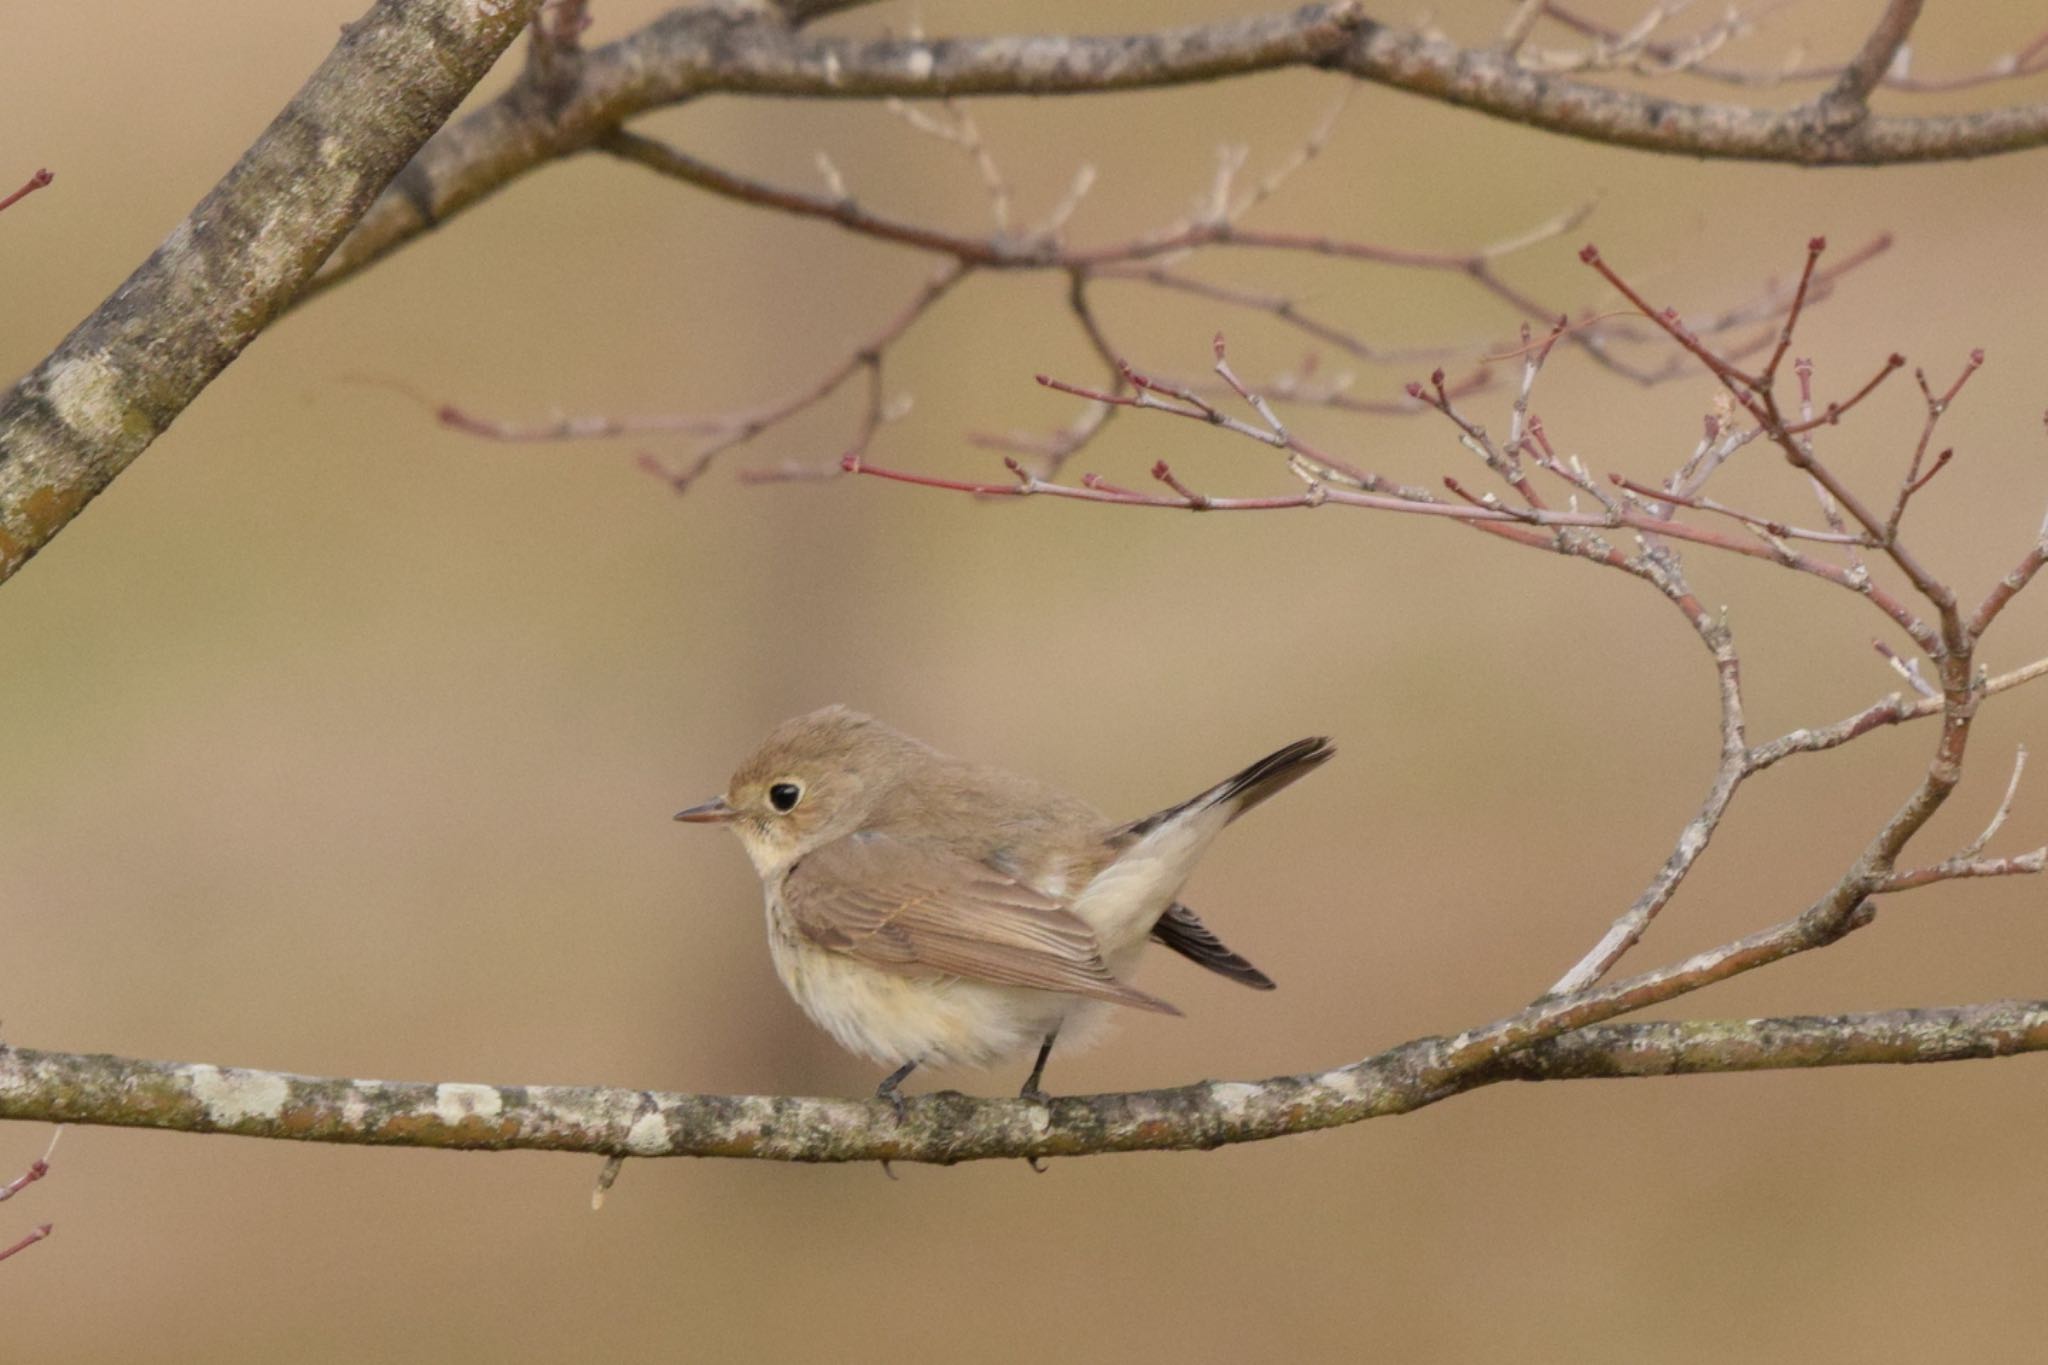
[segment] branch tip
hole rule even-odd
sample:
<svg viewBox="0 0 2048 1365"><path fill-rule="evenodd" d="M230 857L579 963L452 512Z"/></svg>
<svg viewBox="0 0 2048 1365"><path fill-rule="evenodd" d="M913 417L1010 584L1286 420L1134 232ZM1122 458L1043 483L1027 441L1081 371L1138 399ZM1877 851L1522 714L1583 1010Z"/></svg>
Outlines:
<svg viewBox="0 0 2048 1365"><path fill-rule="evenodd" d="M22 185L12 192L0 197L0 210L4 210L20 200L52 183L55 175L46 168L42 168L33 173Z"/></svg>

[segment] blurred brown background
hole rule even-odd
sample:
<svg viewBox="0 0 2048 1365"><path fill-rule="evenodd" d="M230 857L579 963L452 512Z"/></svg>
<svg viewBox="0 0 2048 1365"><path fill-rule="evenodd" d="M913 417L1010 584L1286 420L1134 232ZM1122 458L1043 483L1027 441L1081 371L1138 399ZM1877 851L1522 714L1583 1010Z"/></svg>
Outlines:
<svg viewBox="0 0 2048 1365"><path fill-rule="evenodd" d="M269 333L0 598L0 1016L10 1043L361 1076L861 1094L876 1077L801 1019L769 971L754 877L730 840L671 825L780 717L845 699L956 752L1037 772L1126 815L1156 808L1297 734L1334 732L1342 760L1232 832L1189 898L1284 988L1260 997L1163 959L1143 979L1187 1009L1054 1064L1054 1089L1121 1089L1319 1067L1510 1011L1556 977L1639 889L1705 788L1714 748L1710 670L1673 613L1637 583L1429 522L1354 514L1186 517L1044 502L991 504L873 481L747 489L732 469L837 454L855 397L771 436L679 499L633 466L631 446L500 447L453 435L385 381L498 416L721 409L771 400L833 363L914 291L927 259L695 194L594 157L537 174ZM1233 1151L902 1171L634 1163L600 1217L587 1211L596 1160L361 1150L108 1130L69 1132L50 1179L0 1211L0 1243L48 1218L56 1237L0 1269L7 1358L29 1360L1241 1359L1857 1360L2031 1355L2042 1323L2043 1065L2034 1059L1932 1068L1489 1089L1405 1119ZM1329 149L1254 221L1405 245L1467 249L1598 195L1592 221L1505 268L1557 306L1602 301L1574 248L1589 238L1661 300L1707 309L1796 267L1805 238L1899 237L1803 330L1826 394L1850 390L1895 348L1945 382L1973 345L1991 356L1940 438L1961 454L1913 514L1926 556L1975 595L2025 546L2042 514L2042 154L1870 173L1702 164L1582 145L1366 88ZM0 218L0 369L24 371L141 259L285 101L359 4L79 3L9 6L0 75L6 183L48 164L57 185ZM975 107L1029 218L1089 159L1104 172L1074 231L1100 241L1174 218L1208 182L1216 143L1246 141L1262 174L1322 115L1337 83L1298 74L1151 95ZM1644 968L1784 916L1815 895L1912 783L1933 734L1923 727L1789 765L1756 781L1686 893L1631 962ZM1850 942L1684 1001L1689 1015L1831 1011L2043 994L2048 945L2040 885L2006 882L1909 896ZM1056 427L1077 410L1030 375L1097 376L1046 278L974 280L901 348L889 378L917 407L876 446L878 461L960 475L996 471L967 430ZM646 125L732 166L807 187L824 148L867 203L971 230L986 222L972 167L876 108L721 99ZM1893 689L1869 610L1806 579L1693 554L1695 580L1741 632L1757 736L1838 717ZM1198 263L1207 277L1288 290L1381 343L1484 342L1514 321L1457 278L1220 252ZM1634 391L1565 354L1536 403L1562 447L1651 478L1692 448L1709 384ZM1141 365L1196 373L1219 326L1248 377L1294 365L1301 340L1208 303L1106 291L1111 332ZM1265 451L1162 420L1124 421L1082 463L1130 483L1159 455L1213 492L1286 489ZM1943 857L1990 813L2018 742L2048 744L2048 692L1990 707L1970 780L1921 853ZM1441 423L1300 419L1364 464L1420 483L1470 469ZM1920 400L1903 376L1823 446L1840 468L1886 497L1909 452ZM2008 8L1935 0L1914 49L1919 71L1971 69L2031 36ZM1846 52L1878 4L1794 8L1736 56ZM1096 6L923 2L930 32L1104 27ZM1987 649L1996 670L2048 651L2048 597L2036 594ZM1761 452L1728 487L1805 519L1812 504ZM1233 5L1119 6L1117 28L1194 20ZM598 42L654 15L653 0L597 0ZM2004 836L2008 852L2048 832L2038 780ZM27 1164L47 1131L0 1129L0 1174ZM1507 7L1467 0L1439 18L1475 38ZM839 22L866 32L915 17L888 5ZM940 1082L1008 1092L1008 1072ZM1419 368L1360 374L1389 392Z"/></svg>

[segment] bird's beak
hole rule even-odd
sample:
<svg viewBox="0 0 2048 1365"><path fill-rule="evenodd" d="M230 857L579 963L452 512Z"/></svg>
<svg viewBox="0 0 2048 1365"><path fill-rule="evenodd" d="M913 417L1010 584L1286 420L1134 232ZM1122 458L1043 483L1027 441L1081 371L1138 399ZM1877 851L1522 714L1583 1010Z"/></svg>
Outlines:
<svg viewBox="0 0 2048 1365"><path fill-rule="evenodd" d="M692 823L715 824L729 823L737 814L724 798L720 796L677 813L673 818L677 821Z"/></svg>

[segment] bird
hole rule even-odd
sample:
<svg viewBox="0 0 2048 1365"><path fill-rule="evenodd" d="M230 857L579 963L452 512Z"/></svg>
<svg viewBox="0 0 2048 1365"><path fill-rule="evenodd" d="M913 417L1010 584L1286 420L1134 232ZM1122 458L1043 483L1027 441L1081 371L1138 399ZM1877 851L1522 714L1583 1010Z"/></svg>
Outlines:
<svg viewBox="0 0 2048 1365"><path fill-rule="evenodd" d="M1273 989L1272 979L1224 944L1178 896L1200 857L1225 825L1334 756L1334 744L1320 735L1286 745L1195 796L1134 821L1115 823L1086 803L1042 781L947 755L848 706L832 705L785 721L737 768L723 794L676 813L677 822L725 826L736 835L762 881L772 965L804 1014L848 1050L892 1069L874 1093L904 1116L900 1085L921 1065L987 1065L1038 1051L1019 1096L1044 1102L1044 1071L1056 1040L1083 1041L1118 1007L1178 1016L1176 1006L1129 983L1129 974L1149 940L1253 989Z"/></svg>

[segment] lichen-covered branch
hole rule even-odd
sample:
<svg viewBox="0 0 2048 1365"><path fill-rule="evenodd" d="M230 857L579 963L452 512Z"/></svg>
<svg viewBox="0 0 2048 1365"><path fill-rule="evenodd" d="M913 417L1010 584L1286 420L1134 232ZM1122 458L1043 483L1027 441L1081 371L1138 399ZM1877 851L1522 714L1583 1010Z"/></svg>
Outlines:
<svg viewBox="0 0 2048 1365"><path fill-rule="evenodd" d="M857 38L809 36L797 25L811 13L745 5L681 7L622 39L550 65L545 78L524 81L437 136L321 272L315 289L335 283L546 161L595 147L641 114L711 93L841 99L1087 94L1208 82L1291 68L1325 70L1532 127L1598 142L1683 155L1813 165L1868 165L1978 157L2048 144L2048 103L1944 115L1877 116L1839 95L1788 108L1674 101L1650 90L1612 88L1523 65L1511 48L1462 47L1442 37L1374 21L1357 0L1337 0L1286 11L1133 34ZM1844 89L1853 94L1867 65L1891 54L1883 45L1900 26L1888 18Z"/></svg>
<svg viewBox="0 0 2048 1365"><path fill-rule="evenodd" d="M913 1097L900 1124L886 1103L851 1099L677 1094L597 1087L386 1082L0 1048L0 1117L351 1144L487 1150L549 1150L632 1156L716 1156L823 1162L881 1160L947 1163L990 1158L1073 1156L1117 1151L1201 1149L1327 1128L1407 1112L1495 1082L1627 1077L1993 1058L2048 1049L2048 1001L2020 1001L1863 1014L1747 1020L1605 1024L1586 1027L1446 1076L1441 1070L1452 1040L1418 1039L1351 1066L1251 1083L1214 1081L1157 1091L1057 1098L1046 1105L1018 1099L979 1099L952 1092Z"/></svg>
<svg viewBox="0 0 2048 1365"><path fill-rule="evenodd" d="M263 134L152 255L46 359L0 400L0 582L4 582L110 483L285 306L391 180L523 29L539 0L382 0L348 29L332 52Z"/></svg>

